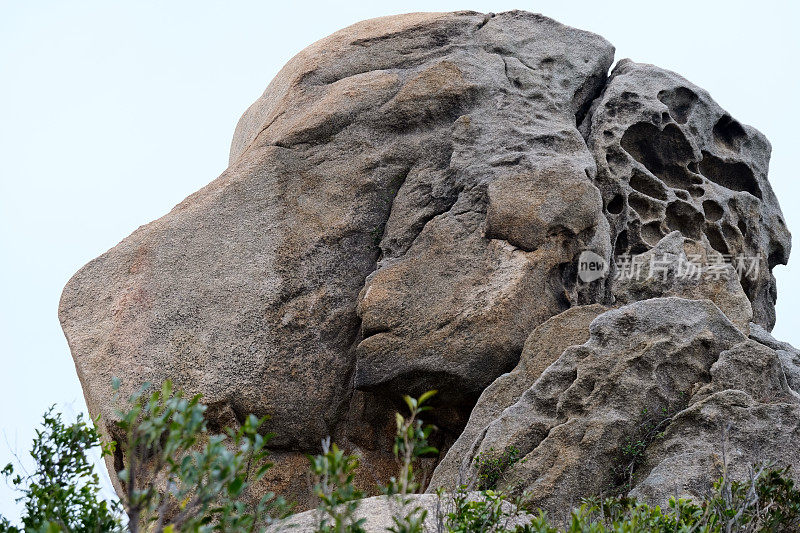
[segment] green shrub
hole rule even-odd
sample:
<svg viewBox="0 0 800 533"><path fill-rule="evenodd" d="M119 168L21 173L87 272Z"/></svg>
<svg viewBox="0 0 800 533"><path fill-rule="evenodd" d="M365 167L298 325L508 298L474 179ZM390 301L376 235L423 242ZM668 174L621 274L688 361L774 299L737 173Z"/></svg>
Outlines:
<svg viewBox="0 0 800 533"><path fill-rule="evenodd" d="M42 430L38 430L30 453L37 465L32 474L19 475L10 464L1 473L19 491L24 507L20 528L0 517L0 532L18 533L105 532L246 532L263 531L289 511L283 499L269 494L257 501L248 496L248 489L270 469L266 447L272 435L262 433L264 420L249 416L238 430L227 429L221 436L208 433L204 407L197 396L189 399L173 391L168 381L161 389L134 395L127 411L120 413L119 443L102 443L95 427L79 417L74 424L66 424L52 409L45 413ZM495 485L504 471L521 458L517 449L508 448L500 454L476 458L478 493L469 493L466 485L449 495L439 490L440 506L446 502L448 513L438 513L438 531L454 533L504 532L519 533L713 533L800 532L800 494L787 469L761 468L744 481L732 481L725 471L702 502L671 499L666 509L645 505L623 496L585 499L564 524L554 525L544 513L528 514L526 495L513 499L504 493L484 487ZM422 533L428 511L413 503L412 495L424 487L414 470L419 457L438 452L427 443L434 428L420 419L434 391L417 398L405 397L409 416L396 415L397 431L393 449L400 471L382 491L402 505L389 530L395 533ZM325 440L322 454L309 458L314 491L319 500L317 531L327 533L363 533L365 520L355 517L362 493L353 486L358 459ZM101 498L98 478L86 453L99 447L103 456L112 454L125 465L118 475L124 489L120 502L106 502ZM644 450L637 442L657 437L664 423L644 425L643 439L632 440L631 462ZM143 483L143 479L160 479L160 486ZM128 513L129 521L123 526L121 507ZM627 462L626 472L634 470Z"/></svg>
<svg viewBox="0 0 800 533"><path fill-rule="evenodd" d="M479 490L486 490L495 489L502 474L512 465L519 461L520 457L520 452L515 446L508 446L499 454L495 454L492 448L487 452L478 454L474 459L474 463L477 470L478 480L477 486Z"/></svg>
<svg viewBox="0 0 800 533"><path fill-rule="evenodd" d="M393 525L389 530L393 533L423 533L428 511L420 506L411 505L412 499L408 496L419 491L421 484L416 478L414 465L421 456L439 453L437 449L429 445L428 440L435 427L431 425L427 425L419 418L420 414L431 409L424 404L438 392L434 390L423 393L419 398L403 396L410 415L406 417L396 412L396 434L393 452L399 466L399 476L391 478L389 484L382 489L383 493L395 498L401 510L392 517Z"/></svg>
<svg viewBox="0 0 800 533"><path fill-rule="evenodd" d="M726 531L729 527L736 532L738 527L742 531L800 531L800 492L789 475L789 468L777 469L763 467L748 480L743 482L729 480L725 475L715 483L711 494L702 505L707 514L715 519L715 523L722 524L722 531Z"/></svg>
<svg viewBox="0 0 800 533"><path fill-rule="evenodd" d="M648 447L663 436L664 431L672 419L672 415L677 412L676 408L661 407L660 409L643 409L641 413L642 420L638 427L636 436L625 441L620 452L620 456L612 470L614 483L609 492L616 495L623 495L630 491L636 482L636 471L645 460L645 454Z"/></svg>
<svg viewBox="0 0 800 533"><path fill-rule="evenodd" d="M230 532L244 532L259 531L278 517L286 514L285 502L270 492L257 501L243 497L250 486L263 477L272 465L267 459L267 444L273 435L259 433L265 421L250 414L239 429L227 428L219 435L209 433L204 415L206 408L197 396L187 399L172 390L171 383L167 380L160 390L153 390L148 396L146 387L130 399L130 410L118 414L120 418L118 426L124 437L117 443L126 467L117 473L124 490L120 496L129 518L128 527L132 533L142 530L156 532L192 531L199 532L221 531ZM144 479L166 480L164 486L160 487Z"/></svg>
<svg viewBox="0 0 800 533"><path fill-rule="evenodd" d="M795 532L800 531L800 491L795 487L787 469L769 469L763 468L744 482L730 481L725 475L715 483L708 498L698 504L688 500L671 498L667 509L649 506L625 497L585 500L581 506L572 512L568 527L561 530L549 523L545 515L541 514L532 520L530 525L516 528L515 533L574 533L683 532L718 533Z"/></svg>
<svg viewBox="0 0 800 533"><path fill-rule="evenodd" d="M356 519L355 514L363 493L354 487L355 472L359 464L358 459L354 456L346 455L335 443L331 445L329 437L322 442L323 453L313 457L309 457L311 472L315 480L314 492L319 501L319 521L316 531L320 533L363 533L363 527L364 519Z"/></svg>
<svg viewBox="0 0 800 533"><path fill-rule="evenodd" d="M113 452L113 445L103 445L94 424L87 424L80 413L74 423L66 424L59 413L54 413L52 406L43 416L42 428L37 430L30 453L35 463L35 470L29 474L17 474L12 464L4 466L2 473L11 486L22 495L16 500L23 503L22 524L25 531L64 531L105 532L122 530L118 503L104 501L100 496L100 484L87 453L90 449L99 448L103 457ZM22 531L0 516L0 531L16 532Z"/></svg>
<svg viewBox="0 0 800 533"><path fill-rule="evenodd" d="M462 485L459 489L449 496L452 500L450 506L452 510L448 512L440 528L450 533L474 533L494 531L518 531L517 527L506 529L510 520L527 515L522 506L522 498L513 500L507 495L501 492L492 490L485 490L476 495L467 491L466 485ZM439 495L440 499L445 495L440 490Z"/></svg>

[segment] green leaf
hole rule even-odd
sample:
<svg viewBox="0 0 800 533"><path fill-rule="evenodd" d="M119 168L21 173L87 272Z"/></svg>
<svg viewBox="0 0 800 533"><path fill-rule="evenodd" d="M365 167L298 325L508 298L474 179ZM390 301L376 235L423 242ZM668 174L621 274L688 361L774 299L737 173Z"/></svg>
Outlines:
<svg viewBox="0 0 800 533"><path fill-rule="evenodd" d="M418 404L421 405L423 404L429 399L436 395L438 391L436 390L429 390L422 394L418 399Z"/></svg>

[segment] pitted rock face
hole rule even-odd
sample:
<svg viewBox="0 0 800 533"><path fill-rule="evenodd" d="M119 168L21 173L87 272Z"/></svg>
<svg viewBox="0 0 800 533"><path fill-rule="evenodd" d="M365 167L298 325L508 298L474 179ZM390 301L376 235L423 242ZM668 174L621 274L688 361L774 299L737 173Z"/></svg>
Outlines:
<svg viewBox="0 0 800 533"><path fill-rule="evenodd" d="M497 378L483 393L474 407L464 430L436 468L431 481L431 487L458 487L461 480L475 477L472 469L480 446L501 451L508 443L493 441L489 430L505 411L522 402L523 395L536 384L541 376L561 355L568 347L584 344L589 339L591 322L610 309L602 305L594 304L574 307L550 319L532 331L527 339L518 365L512 371ZM613 285L615 305L666 297L679 297L685 300L710 300L732 325L745 335L758 326L751 325L752 309L732 266L726 264L719 276L710 276L704 267L696 277L680 276L679 269L687 262L687 248L691 256L697 244L675 231L664 237L650 250L631 258L640 273L640 277L620 280ZM641 332L627 332L626 337L635 336L644 337ZM798 367L795 363L784 365L788 372ZM700 248L703 253L716 254L714 250ZM668 308L667 300L662 300L659 307ZM526 422L536 415L528 412ZM636 313L644 313L643 308L636 308Z"/></svg>
<svg viewBox="0 0 800 533"><path fill-rule="evenodd" d="M498 459L505 450L516 449L518 458L497 475L496 487L516 494L529 493L533 506L543 508L558 519L569 513L570 503L583 497L626 492L661 505L671 496L699 499L719 475L720 446L729 446L728 470L741 478L754 463L796 464L800 457L800 396L791 387L785 375L797 371L796 363L784 360L776 350L745 337L712 301L670 297L648 299L599 314L594 305L573 312L575 320L562 314L545 323L575 343L582 340L571 327L595 316L588 328L588 341L568 347L542 373L527 374L528 389L521 389L518 381L531 365L530 361L512 374L497 379L509 384L511 393L487 390L477 405L464 434L470 441L456 443L435 471L432 484L450 488L465 480L481 479L481 465ZM646 443L645 464L630 466L624 448L632 443ZM535 352L531 356L553 360L553 353ZM498 410L497 399L507 407Z"/></svg>
<svg viewBox="0 0 800 533"><path fill-rule="evenodd" d="M756 323L771 329L775 321L774 305L777 294L771 268L787 262L791 241L776 198L767 179L770 145L760 132L735 120L712 100L708 93L674 73L656 67L623 60L614 69L602 97L596 101L582 128L598 165L596 183L603 194L605 208L611 227L615 254L640 253L651 248L670 231L680 231L685 237L705 243L722 255L743 258L750 275L742 277L742 285L752 304Z"/></svg>
<svg viewBox="0 0 800 533"><path fill-rule="evenodd" d="M111 435L115 433L112 376L123 379L122 397L147 381L173 380L177 389L203 394L213 426L237 425L246 414L269 415L276 462L264 487L308 505L304 454L318 452L320 440L329 435L370 465L360 482L368 489L395 469L391 449L395 405L400 395L437 388L438 445L444 450L459 436L478 397L502 374L514 368L532 331L552 317L584 305L592 312L656 295L711 299L743 332L751 315L768 329L773 321L774 284L769 269L789 256L788 234L766 177L769 147L762 135L725 114L705 93L674 74L652 67L621 62L608 82L614 47L600 37L533 14L516 11L495 15L470 12L403 15L361 22L316 43L292 58L240 120L232 143L229 168L217 179L80 270L63 291L60 316L90 408ZM608 263L624 252L643 253L663 239L676 258L690 248L759 255L763 269L755 280L704 287L671 282L655 288L611 283L604 278L583 284L576 275L578 256L587 249ZM519 371L513 376L514 402L534 376ZM560 354L554 348L532 363L537 375ZM500 401L481 411L487 424L500 411ZM573 339L585 338L582 322L572 324Z"/></svg>

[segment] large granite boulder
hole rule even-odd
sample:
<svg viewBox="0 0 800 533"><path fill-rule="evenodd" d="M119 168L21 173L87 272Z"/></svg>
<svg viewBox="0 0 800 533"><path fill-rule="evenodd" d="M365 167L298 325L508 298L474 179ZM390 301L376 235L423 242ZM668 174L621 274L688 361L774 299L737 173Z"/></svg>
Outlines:
<svg viewBox="0 0 800 533"><path fill-rule="evenodd" d="M475 452L508 441L559 465L562 474L538 482L530 470L513 470L514 487L538 487L543 506L564 504L546 488L562 478L585 492L607 478L596 472L608 465L599 449L561 441L538 445L544 427L575 424L621 438L639 422L636 409L648 404L686 409L695 384L706 384L703 417L726 390L712 390L712 367L741 365L741 354L721 357L753 335L766 338L774 320L775 288L771 268L787 261L791 241L766 177L770 146L759 132L737 122L700 89L673 73L623 60L607 79L614 48L603 38L528 12L514 11L495 15L470 12L410 14L363 21L319 41L293 58L241 118L232 142L229 168L215 180L81 269L64 288L59 313L92 414L101 416L101 431L116 436L113 377L122 378L122 398L145 383L171 379L179 389L204 395L212 428L239 424L246 414L269 415L275 464L263 486L309 506L305 454L317 452L326 435L362 458L361 487L371 490L394 469L391 447L395 411L401 394L436 389L437 446L446 452L432 481L447 484L474 467ZM672 448L651 471L677 472L682 456ZM765 362L774 352L784 366L798 355L784 348L766 347L759 351ZM683 277L682 266L691 256L701 259L700 277ZM621 276L625 259L642 262L642 276ZM582 276L583 256L605 266L596 276ZM756 267L743 271L725 263L737 257L754 258ZM636 366L644 363L679 373L669 379ZM628 408L615 408L627 387L637 394ZM556 406L567 389L572 402L568 412ZM573 481L590 472L598 483L580 486ZM590 364L583 382L569 373ZM776 408L764 416L795 416ZM661 349L638 345L647 338Z"/></svg>
<svg viewBox="0 0 800 533"><path fill-rule="evenodd" d="M530 493L533 504L559 516L569 511L571 503L588 496L625 492L662 505L672 495L701 499L725 466L730 474L743 476L752 465L761 463L800 464L800 395L789 386L786 373L796 373L799 367L782 359L776 350L747 337L709 300L671 297L642 300L598 315L590 306L577 313L578 320L561 319L566 313L547 321L565 332L536 329L546 345L555 336L576 339L572 325L587 316L597 316L588 327L589 340L567 349L522 391L515 387L514 401L499 413L492 385L480 399L464 433L437 468L431 486L456 487L465 482L481 479L481 466L514 450L514 461L499 475L495 486L515 494ZM494 411L486 417L487 403Z"/></svg>

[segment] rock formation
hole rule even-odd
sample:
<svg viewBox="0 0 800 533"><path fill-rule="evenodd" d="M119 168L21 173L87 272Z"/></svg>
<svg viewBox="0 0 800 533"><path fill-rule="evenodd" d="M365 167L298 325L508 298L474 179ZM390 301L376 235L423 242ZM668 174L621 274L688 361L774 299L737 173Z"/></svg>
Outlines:
<svg viewBox="0 0 800 533"><path fill-rule="evenodd" d="M438 389L435 417L442 456L430 486L458 484L476 473L476 457L514 446L525 457L502 474L499 485L514 491L532 490L539 506L559 511L572 499L627 482L632 493L658 502L674 492L693 494L713 477L721 439L728 443L732 470L740 471L750 462L772 458L797 463L800 458L800 353L770 337L776 291L772 268L789 260L790 238L767 178L770 143L757 131L736 121L701 89L665 69L621 60L612 71L613 47L601 37L534 14L517 11L495 15L470 12L401 15L360 22L317 42L293 58L241 118L232 142L229 168L217 179L80 270L65 287L59 312L92 415L100 415L104 433L115 435L112 377L122 378L123 395L144 383L172 379L178 388L204 395L212 426L237 425L247 413L270 416L276 465L265 485L306 505L305 459L327 435L364 459L363 488L395 466L389 453L399 395ZM661 437L650 443L631 480L617 469L625 442L635 438L655 412ZM603 276L582 277L581 255L589 252L608 267Z"/></svg>
<svg viewBox="0 0 800 533"><path fill-rule="evenodd" d="M500 396L490 387L480 399L464 433L437 468L431 485L450 487L478 478L480 462L475 458L499 456L504 450L516 449L523 459L511 465L501 476L498 484L513 492L530 491L536 505L555 513L568 511L576 495L608 494L626 485L632 494L663 505L672 494L702 497L711 480L718 478L723 452L727 449L726 463L730 471L741 476L756 462L800 464L800 393L790 387L778 352L742 334L712 301L671 297L648 299L598 314L595 306L570 310L578 323L593 315L586 342L568 347L539 376L513 380L506 376L523 374L537 354L523 361L514 373L497 378L511 384ZM646 461L630 470L625 448L640 442L647 446ZM556 316L545 324L553 335L564 326L567 339L574 334L572 317ZM795 372L798 368L793 360L788 366Z"/></svg>
<svg viewBox="0 0 800 533"><path fill-rule="evenodd" d="M423 523L424 531L440 531L442 524L446 521L448 513L453 513L456 509L455 503L451 498L430 494L416 494L407 496L408 501L404 504L396 498L381 496L365 498L361 500L354 517L355 520L364 520L362 527L366 533L383 533L396 526L392 520L392 516L402 516L421 509L427 514ZM267 529L267 533L277 533L288 531L312 532L317 530L321 516L317 510L310 510L292 515L288 519L277 522ZM501 524L508 529L530 523L530 517L522 513L516 513L517 508L509 502L501 502L501 509L506 515ZM466 501L486 501L480 493L467 493L462 495Z"/></svg>
<svg viewBox="0 0 800 533"><path fill-rule="evenodd" d="M760 132L738 122L716 104L707 93L674 73L622 59L615 67L601 97L595 101L581 128L597 163L598 170L595 183L603 194L606 215L612 228L615 255L641 252L652 247L669 231L677 230L687 237L708 244L720 254L758 258L757 274L740 278L745 292L752 303L755 322L771 330L775 322L774 305L777 290L770 270L778 264L786 264L790 247L790 238L777 201L767 180L770 145Z"/></svg>

